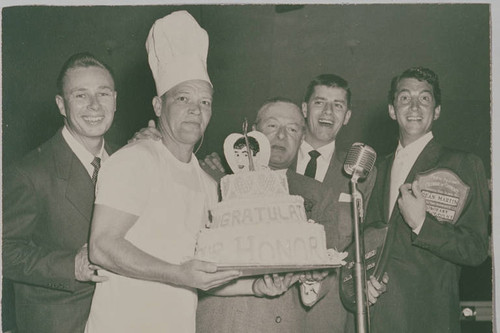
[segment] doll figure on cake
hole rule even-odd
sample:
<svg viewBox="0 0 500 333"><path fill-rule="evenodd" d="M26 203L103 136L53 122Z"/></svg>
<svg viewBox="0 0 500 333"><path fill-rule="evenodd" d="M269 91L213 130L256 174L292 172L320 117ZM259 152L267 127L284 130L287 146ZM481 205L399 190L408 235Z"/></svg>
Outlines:
<svg viewBox="0 0 500 333"><path fill-rule="evenodd" d="M268 165L270 156L270 144L267 138L263 133L256 131L252 131L247 134L245 130L243 134L237 133L230 134L224 141L224 153L228 164L234 173L253 171L268 169Z"/></svg>

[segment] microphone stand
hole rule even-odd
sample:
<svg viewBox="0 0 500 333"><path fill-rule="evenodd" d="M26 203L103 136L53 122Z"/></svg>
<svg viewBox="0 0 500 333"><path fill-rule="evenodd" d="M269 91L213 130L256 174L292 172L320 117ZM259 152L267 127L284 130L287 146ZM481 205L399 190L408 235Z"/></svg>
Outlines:
<svg viewBox="0 0 500 333"><path fill-rule="evenodd" d="M355 251L354 271L355 275L356 308L356 333L369 333L368 311L368 307L366 293L366 272L364 262L364 238L362 237L363 231L361 228L364 218L362 194L357 190L357 183L359 176L355 171L351 179L353 207L354 213L354 229Z"/></svg>

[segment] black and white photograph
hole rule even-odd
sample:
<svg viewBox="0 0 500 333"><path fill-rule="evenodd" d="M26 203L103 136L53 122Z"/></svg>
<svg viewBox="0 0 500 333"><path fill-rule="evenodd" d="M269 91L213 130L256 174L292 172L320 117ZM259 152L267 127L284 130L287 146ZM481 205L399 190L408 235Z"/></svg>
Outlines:
<svg viewBox="0 0 500 333"><path fill-rule="evenodd" d="M184 332L189 333L332 333L488 333L496 331L494 283L495 211L494 181L496 80L498 52L495 38L499 8L491 1L452 1L230 2L121 2L9 1L1 5L2 195L2 333Z"/></svg>

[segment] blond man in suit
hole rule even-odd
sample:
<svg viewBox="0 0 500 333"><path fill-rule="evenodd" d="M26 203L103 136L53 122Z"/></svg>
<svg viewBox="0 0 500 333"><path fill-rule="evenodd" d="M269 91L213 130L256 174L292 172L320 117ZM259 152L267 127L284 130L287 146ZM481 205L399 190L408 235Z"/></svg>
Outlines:
<svg viewBox="0 0 500 333"><path fill-rule="evenodd" d="M116 108L116 92L111 69L91 54L81 53L70 57L62 67L57 83L59 92L56 98L56 103L64 120L64 126L53 137L7 169L4 175L3 208L3 276L14 281L15 292L16 321L19 332L45 332L50 333L83 332L88 315L95 284L106 280L93 273L97 267L89 263L87 245L94 200L94 186L97 175L96 159L105 160L114 150L104 141L104 135L111 125Z"/></svg>

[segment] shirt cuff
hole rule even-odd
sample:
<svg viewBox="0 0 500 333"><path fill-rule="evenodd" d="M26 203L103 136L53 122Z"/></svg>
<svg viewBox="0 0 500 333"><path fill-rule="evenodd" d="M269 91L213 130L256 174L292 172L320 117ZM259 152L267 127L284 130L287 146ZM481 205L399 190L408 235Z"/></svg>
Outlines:
<svg viewBox="0 0 500 333"><path fill-rule="evenodd" d="M303 304L307 306L312 306L318 299L319 291L321 286L321 282L309 282L305 281L307 282L302 283L300 287L301 299Z"/></svg>
<svg viewBox="0 0 500 333"><path fill-rule="evenodd" d="M425 221L425 216L424 219L420 225L416 228L412 230L414 233L418 235L422 228Z"/></svg>

